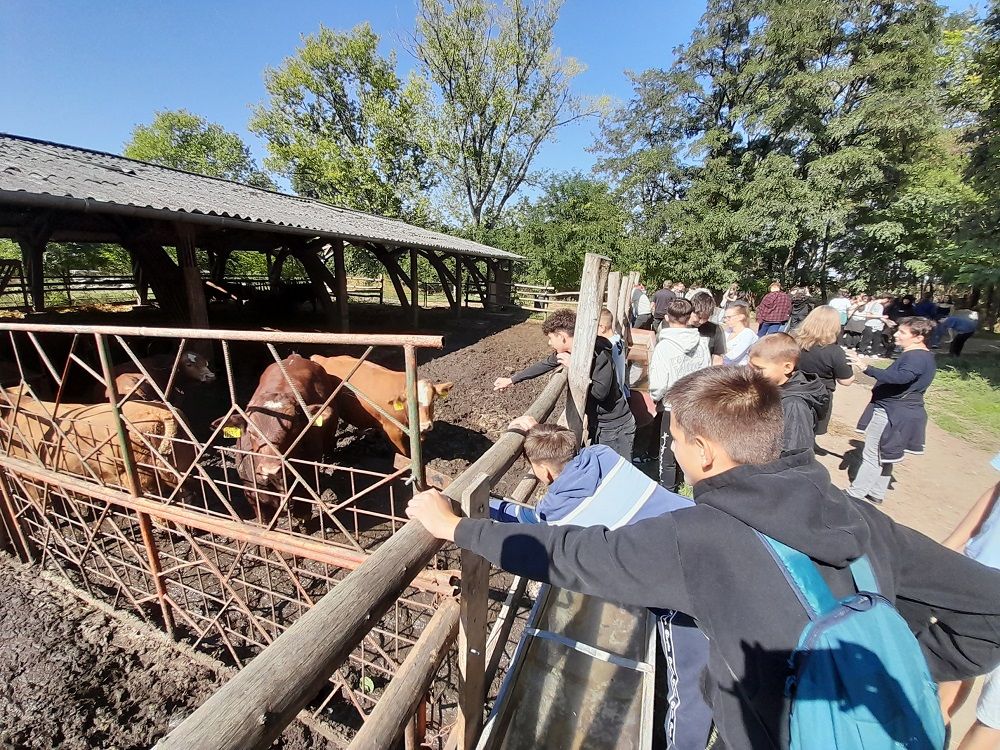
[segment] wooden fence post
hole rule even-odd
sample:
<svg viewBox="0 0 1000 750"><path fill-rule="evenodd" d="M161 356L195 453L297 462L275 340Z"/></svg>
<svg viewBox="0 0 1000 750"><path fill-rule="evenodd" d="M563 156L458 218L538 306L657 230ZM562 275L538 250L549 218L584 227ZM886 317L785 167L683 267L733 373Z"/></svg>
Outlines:
<svg viewBox="0 0 1000 750"><path fill-rule="evenodd" d="M489 562L468 550L461 550L462 583L459 640L459 726L455 728L461 732L459 736L461 750L473 750L482 729L486 688L485 679L489 584ZM468 518L488 518L490 478L483 472L473 479L472 485L462 494L462 509Z"/></svg>
<svg viewBox="0 0 1000 750"><path fill-rule="evenodd" d="M344 241L336 238L332 243L334 258L336 291L340 322L340 329L344 332L350 331L346 267Z"/></svg>
<svg viewBox="0 0 1000 750"><path fill-rule="evenodd" d="M610 271L608 275L607 284L607 302L605 306L612 314L612 331L616 332L620 331L620 315L619 302L621 287L621 281L622 273L619 271Z"/></svg>
<svg viewBox="0 0 1000 750"><path fill-rule="evenodd" d="M574 341L568 374L571 398L567 399L567 418L570 428L575 431L580 442L593 426L585 425L585 407L590 383L598 321L611 261L606 257L587 252L581 283L574 335Z"/></svg>

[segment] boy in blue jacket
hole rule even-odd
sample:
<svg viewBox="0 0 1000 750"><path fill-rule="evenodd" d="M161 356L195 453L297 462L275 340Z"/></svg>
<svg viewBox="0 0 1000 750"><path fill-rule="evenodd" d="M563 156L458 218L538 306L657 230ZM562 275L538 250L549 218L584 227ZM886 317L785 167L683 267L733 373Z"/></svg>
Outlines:
<svg viewBox="0 0 1000 750"><path fill-rule="evenodd" d="M667 490L607 446L595 445L578 450L575 434L570 430L551 424L538 424L532 417L524 416L512 421L508 429L525 435L523 450L535 476L550 488L534 508L504 499L490 499L490 515L493 520L508 523L619 527L693 505L689 499ZM708 657L708 641L689 615L670 610L652 609L656 616L668 694L663 725L667 750L704 750L711 730L712 714L703 697L701 687Z"/></svg>

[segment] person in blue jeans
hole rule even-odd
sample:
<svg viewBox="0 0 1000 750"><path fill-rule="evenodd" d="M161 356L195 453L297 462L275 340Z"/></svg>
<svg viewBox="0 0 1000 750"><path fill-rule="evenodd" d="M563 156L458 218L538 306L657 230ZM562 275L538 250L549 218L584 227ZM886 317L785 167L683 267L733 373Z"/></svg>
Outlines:
<svg viewBox="0 0 1000 750"><path fill-rule="evenodd" d="M511 422L509 430L525 434L524 453L536 477L549 488L534 508L505 499L494 498L489 502L492 520L508 523L620 527L694 505L689 499L667 490L608 447L595 445L578 450L575 434L571 430L550 424L538 424L533 418L525 416ZM668 693L663 724L667 750L705 750L712 724L712 713L702 694L701 686L708 659L708 641L690 616L672 610L652 609L657 618L658 633Z"/></svg>

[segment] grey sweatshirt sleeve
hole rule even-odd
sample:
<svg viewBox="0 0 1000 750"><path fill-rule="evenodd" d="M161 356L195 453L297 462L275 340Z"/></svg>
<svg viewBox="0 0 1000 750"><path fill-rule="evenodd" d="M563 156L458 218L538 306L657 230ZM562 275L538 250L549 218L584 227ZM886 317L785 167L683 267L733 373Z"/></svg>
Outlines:
<svg viewBox="0 0 1000 750"><path fill-rule="evenodd" d="M512 376L511 377L512 382L516 384L525 380L532 379L546 374L560 366L557 359L557 355L554 351L549 357L528 367Z"/></svg>
<svg viewBox="0 0 1000 750"><path fill-rule="evenodd" d="M463 519L456 528L455 542L510 572L561 587L620 603L680 610L695 616L683 579L678 551L675 513L668 513L614 530L598 527L585 527L512 524L500 524L487 520Z"/></svg>

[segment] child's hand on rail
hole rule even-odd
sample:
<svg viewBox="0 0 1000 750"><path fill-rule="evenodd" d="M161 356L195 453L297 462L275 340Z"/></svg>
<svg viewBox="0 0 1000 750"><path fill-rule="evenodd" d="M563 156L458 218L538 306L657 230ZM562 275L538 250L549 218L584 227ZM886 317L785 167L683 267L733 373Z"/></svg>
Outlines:
<svg viewBox="0 0 1000 750"><path fill-rule="evenodd" d="M416 494L409 502L406 509L406 513L409 518L417 520L436 538L449 541L454 541L455 530L461 517L454 513L451 502L446 496L436 489L429 489Z"/></svg>

